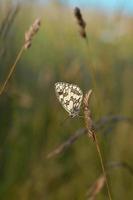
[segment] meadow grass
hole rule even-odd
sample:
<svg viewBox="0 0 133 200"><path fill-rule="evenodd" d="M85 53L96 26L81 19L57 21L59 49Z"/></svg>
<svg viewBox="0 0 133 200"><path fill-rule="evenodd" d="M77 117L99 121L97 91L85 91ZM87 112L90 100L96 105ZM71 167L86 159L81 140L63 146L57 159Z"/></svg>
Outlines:
<svg viewBox="0 0 133 200"><path fill-rule="evenodd" d="M101 174L101 169L93 143L84 136L79 139L65 151L54 158L46 159L47 154L54 148L68 139L77 130L84 127L84 123L82 119L70 119L61 127L60 123L67 115L57 102L54 90L54 83L57 81L65 81L78 84L83 89L84 93L90 89L93 89L93 83L90 69L92 62L95 68L95 77L96 85L95 94L97 102L100 102L100 117L107 116L118 115L132 117L132 65L133 61L132 54L133 49L132 38L133 31L131 27L132 23L132 16L127 16L123 14L118 18L116 13L112 17L101 11L97 12L89 10L83 10L87 25L86 29L88 38L91 45L88 56L86 45L79 36L72 9L57 5L42 8L34 4L21 6L13 22L9 27L5 39L0 33L0 83L1 87L5 78L9 71L9 67L15 60L16 54L22 45L24 40L24 33L37 17L41 17L41 28L34 40L31 48L22 58L18 64L11 80L10 80L6 90L0 98L0 157L1 163L0 171L1 175L0 186L0 199L9 200L28 200L45 199L49 200L72 199L84 199L87 191L90 186ZM100 146L106 163L114 161L122 161L127 163L132 166L133 160L132 155L133 151L132 144L133 137L131 124L126 121L115 122L115 120L111 124L107 123L100 129L98 130ZM131 173L119 167L117 170L112 170L109 174L109 180L113 199L132 199L133 193L132 189L133 185ZM92 97L91 104L93 120L99 119L98 111L98 107ZM97 198L100 199L107 199L106 189L102 189ZM8 9L3 8L1 4L0 9L6 9L1 12L1 25Z"/></svg>

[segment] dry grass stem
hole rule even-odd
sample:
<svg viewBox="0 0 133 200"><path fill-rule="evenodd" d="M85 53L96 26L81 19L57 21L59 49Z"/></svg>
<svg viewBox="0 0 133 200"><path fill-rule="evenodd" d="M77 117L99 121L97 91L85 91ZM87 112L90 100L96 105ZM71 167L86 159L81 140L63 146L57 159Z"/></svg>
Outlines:
<svg viewBox="0 0 133 200"><path fill-rule="evenodd" d="M47 156L47 158L50 158L63 152L68 148L79 138L86 133L86 129L82 128L84 129L80 129L75 132L75 134L73 134L70 138L55 149L53 150L55 151L50 152Z"/></svg>
<svg viewBox="0 0 133 200"><path fill-rule="evenodd" d="M108 193L108 196L110 200L112 199L111 196L110 190L109 187L107 178L106 174L103 160L101 152L98 141L98 139L97 139L95 131L92 125L93 123L92 117L91 116L91 112L89 107L90 99L92 92L92 90L91 90L85 94L83 101L84 117L86 129L88 130L89 134L89 136L93 137L93 139L95 143L97 151L100 161L103 173L103 174L105 177L106 184Z"/></svg>
<svg viewBox="0 0 133 200"><path fill-rule="evenodd" d="M94 122L94 126L95 130L98 130L106 125L110 123L111 124L113 124L124 121L130 123L132 123L133 120L129 117L124 116L120 115L114 115L110 116L104 116L95 123Z"/></svg>
<svg viewBox="0 0 133 200"><path fill-rule="evenodd" d="M101 117L101 109L100 109L102 105L101 98L100 100L99 96L100 94L98 93L96 79L96 73L95 69L94 64L89 57L90 73L92 81L92 84L95 92L94 95L94 101L95 101L98 112L99 117ZM77 20L78 24L80 28L79 33L80 31L81 38L82 36L85 40L87 46L87 50L88 52L86 53L89 53L89 55L92 50L91 46L88 41L86 30L86 23L83 18L80 10L77 6L74 10L74 13ZM100 103L97 103L97 98L98 100ZM98 97L96 97L97 95ZM90 134L91 136L91 133Z"/></svg>
<svg viewBox="0 0 133 200"><path fill-rule="evenodd" d="M86 195L88 199L89 200L95 200L97 195L101 190L104 186L106 182L105 176L102 174L89 188L89 190L88 190ZM110 170L118 168L122 168L126 169L133 177L133 168L127 163L123 161L119 162L113 161L115 162L111 162L107 165L106 172L107 173L111 172L110 171Z"/></svg>
<svg viewBox="0 0 133 200"><path fill-rule="evenodd" d="M57 155L62 153L66 150L82 136L88 133L91 134L93 133L88 132L89 130L88 131L89 125L87 129L86 128L82 128L78 130L74 133L64 142L58 146L52 151L47 155L47 158L51 158ZM118 115L114 116L116 115L112 116L105 116L103 117L99 120L93 124L92 123L92 127L96 130L99 130L106 125L110 123L116 123L120 121L129 121L129 123L131 119L128 118L123 116ZM90 135L88 136L93 136L91 135Z"/></svg>
<svg viewBox="0 0 133 200"><path fill-rule="evenodd" d="M107 170L110 171L111 169L122 168L126 169L133 177L133 167L129 165L129 164L124 161L118 162L114 161L116 162L110 162L107 166Z"/></svg>
<svg viewBox="0 0 133 200"><path fill-rule="evenodd" d="M16 67L16 65L20 59L22 54L24 50L24 47L22 47L18 54L14 63L11 67L11 68L2 86L0 89L0 94L1 96L6 88L7 84L9 81Z"/></svg>
<svg viewBox="0 0 133 200"><path fill-rule="evenodd" d="M90 200L95 200L97 195L101 190L105 184L106 179L104 175L101 175L91 186L87 192L87 199Z"/></svg>
<svg viewBox="0 0 133 200"><path fill-rule="evenodd" d="M79 30L80 36L83 38L87 39L87 36L85 28L86 28L86 24L82 16L80 9L77 7L75 7L74 12L74 14L76 18L80 29Z"/></svg>
<svg viewBox="0 0 133 200"><path fill-rule="evenodd" d="M36 19L32 25L29 29L25 34L25 40L24 44L21 48L16 58L14 63L11 67L9 72L1 88L0 89L0 94L1 96L4 91L8 83L11 78L11 75L12 77L14 71L15 71L16 66L22 55L25 49L28 49L31 45L33 37L38 31L40 27L40 19Z"/></svg>

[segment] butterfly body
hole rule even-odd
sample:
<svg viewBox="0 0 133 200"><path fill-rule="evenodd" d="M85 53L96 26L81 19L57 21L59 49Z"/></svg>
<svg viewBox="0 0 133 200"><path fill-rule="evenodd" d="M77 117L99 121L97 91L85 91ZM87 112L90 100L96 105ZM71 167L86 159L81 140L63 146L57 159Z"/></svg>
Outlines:
<svg viewBox="0 0 133 200"><path fill-rule="evenodd" d="M80 88L76 85L75 84L71 84L63 82L58 82L56 83L55 84L55 89L56 95L59 101L64 108L69 114L72 118L78 115L80 111L80 107L82 102L83 94L83 93Z"/></svg>

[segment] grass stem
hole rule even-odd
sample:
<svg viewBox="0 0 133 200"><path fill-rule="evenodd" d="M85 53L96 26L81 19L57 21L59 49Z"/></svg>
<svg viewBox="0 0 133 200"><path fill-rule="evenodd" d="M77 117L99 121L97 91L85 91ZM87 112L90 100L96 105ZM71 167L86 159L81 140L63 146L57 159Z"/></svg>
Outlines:
<svg viewBox="0 0 133 200"><path fill-rule="evenodd" d="M4 91L5 90L8 83L11 78L12 75L15 69L17 64L21 57L25 49L23 45L19 52L17 56L13 65L12 65L10 70L2 86L0 90L0 95L2 95Z"/></svg>
<svg viewBox="0 0 133 200"><path fill-rule="evenodd" d="M112 200L110 191L107 178L106 174L103 160L102 155L96 134L94 129L94 125L92 124L94 124L92 119L91 112L90 107L89 109L90 98L92 94L92 90L90 90L84 95L83 102L84 118L86 128L88 132L87 132L89 137L91 137L95 143L96 145L96 149L98 154L99 160L100 158L100 162L102 169L104 177L105 175L105 180L107 188L109 200Z"/></svg>
<svg viewBox="0 0 133 200"><path fill-rule="evenodd" d="M96 147L100 161L103 173L104 177L105 175L105 180L108 194L109 200L112 200L111 194L108 182L107 175L105 169L103 160L102 155L99 144L97 137L95 133L95 131L93 131L93 135L94 141L96 145Z"/></svg>

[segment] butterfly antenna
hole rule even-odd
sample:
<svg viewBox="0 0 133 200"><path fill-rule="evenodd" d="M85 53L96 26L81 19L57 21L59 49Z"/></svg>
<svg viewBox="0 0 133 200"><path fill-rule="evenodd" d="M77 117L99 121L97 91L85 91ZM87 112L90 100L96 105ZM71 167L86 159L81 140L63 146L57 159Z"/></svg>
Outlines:
<svg viewBox="0 0 133 200"><path fill-rule="evenodd" d="M84 118L84 116L82 115L78 115L79 118Z"/></svg>

